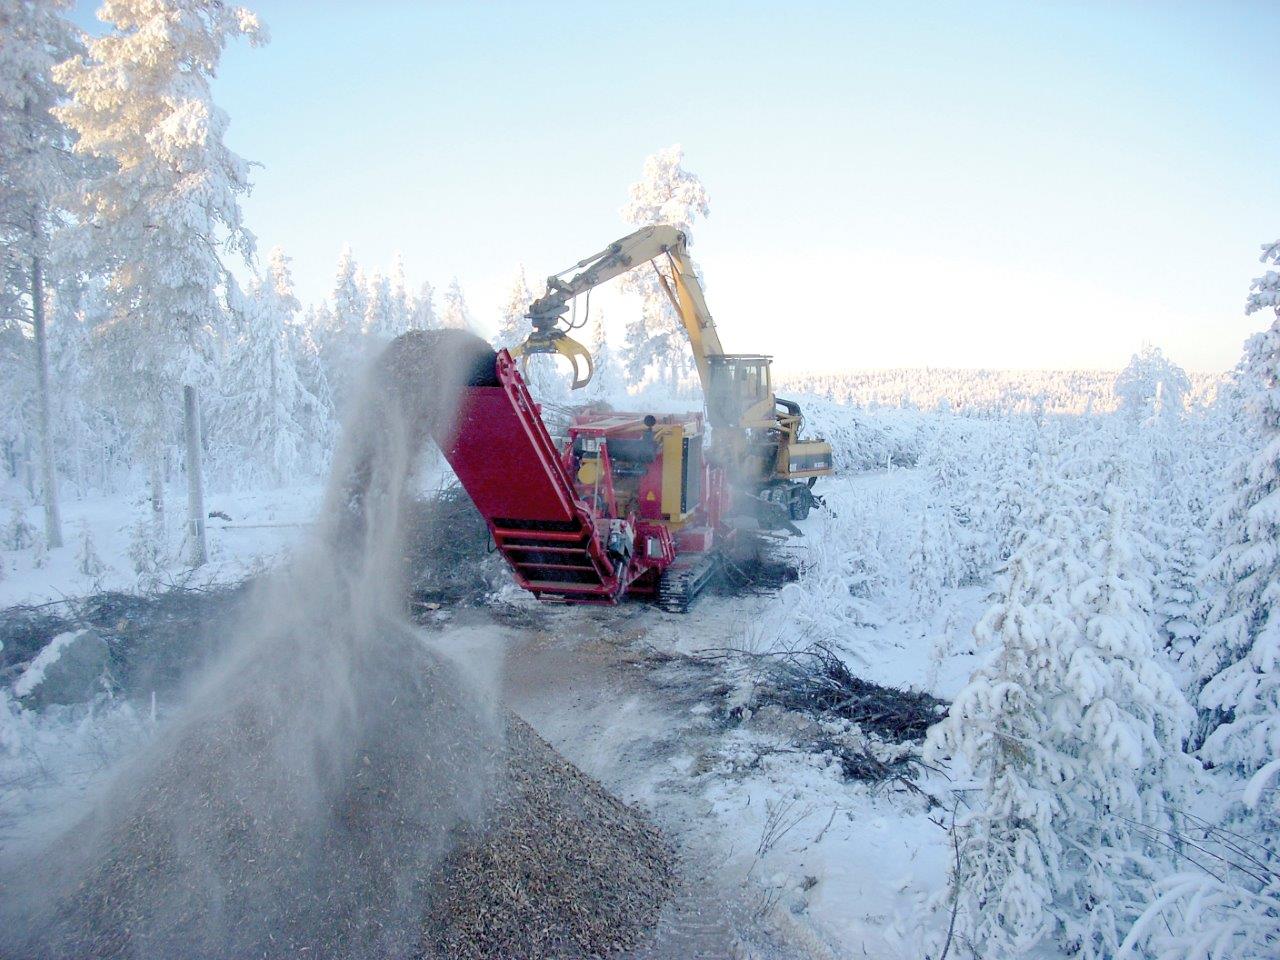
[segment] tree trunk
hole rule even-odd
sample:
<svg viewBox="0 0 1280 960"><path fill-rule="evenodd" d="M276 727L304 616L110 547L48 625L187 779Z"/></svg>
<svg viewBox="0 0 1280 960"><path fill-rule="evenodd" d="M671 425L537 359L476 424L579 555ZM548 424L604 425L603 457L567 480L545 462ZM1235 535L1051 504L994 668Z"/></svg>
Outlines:
<svg viewBox="0 0 1280 960"><path fill-rule="evenodd" d="M191 565L198 568L207 561L208 555L203 494L202 451L200 432L200 419L198 398L195 386L188 385L183 387L184 399L184 420L186 439L186 465L188 481L188 530L191 547Z"/></svg>
<svg viewBox="0 0 1280 960"><path fill-rule="evenodd" d="M63 547L63 541L51 423L51 407L49 381L48 341L44 305L43 266L41 257L37 254L32 259L31 289L33 322L37 367L38 418L41 482L44 506L46 544L51 548Z"/></svg>
<svg viewBox="0 0 1280 960"><path fill-rule="evenodd" d="M23 479L28 495L34 500L36 496L36 485L34 460L31 437L29 433L24 431L23 442Z"/></svg>

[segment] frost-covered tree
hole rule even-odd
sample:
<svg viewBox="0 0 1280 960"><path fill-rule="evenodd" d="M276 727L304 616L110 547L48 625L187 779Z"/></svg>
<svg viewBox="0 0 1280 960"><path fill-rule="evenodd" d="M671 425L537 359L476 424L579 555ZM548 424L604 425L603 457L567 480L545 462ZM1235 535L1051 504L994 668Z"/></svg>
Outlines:
<svg viewBox="0 0 1280 960"><path fill-rule="evenodd" d="M80 527L79 545L77 550L76 563L77 570L84 576L96 582L106 570L106 566L99 556L91 529L87 523L82 523Z"/></svg>
<svg viewBox="0 0 1280 960"><path fill-rule="evenodd" d="M1193 655L1204 683L1198 705L1211 716L1213 728L1200 751L1204 760L1251 775L1280 754L1280 307L1275 306L1276 273L1270 270L1255 282L1248 310L1274 309L1277 315L1269 327L1249 340L1240 371L1240 383L1246 391L1245 407L1254 446L1234 464L1226 496L1219 509L1217 522L1223 547L1207 568L1212 591L1204 633ZM1270 245L1264 255L1275 262L1280 246Z"/></svg>
<svg viewBox="0 0 1280 960"><path fill-rule="evenodd" d="M244 328L230 350L219 420L221 429L235 452L235 459L261 472L277 484L299 475L311 475L317 470L328 438L313 431L322 430L329 419L322 400L311 394L303 383L297 350L304 343L293 333L300 306L295 296L288 258L278 246L269 254L267 275L252 282L244 312Z"/></svg>
<svg viewBox="0 0 1280 960"><path fill-rule="evenodd" d="M436 316L434 302L434 289L429 282L424 281L419 290L418 295L414 298L409 321L409 328L421 330L435 329L440 325Z"/></svg>
<svg viewBox="0 0 1280 960"><path fill-rule="evenodd" d="M1162 872L1159 842L1150 841L1151 833L1171 830L1175 824L1170 808L1180 805L1188 776L1182 744L1189 728L1191 710L1168 672L1156 658L1157 637L1147 612L1151 606L1143 579L1134 573L1134 548L1126 523L1125 495L1114 480L1102 497L1108 528L1091 550L1092 574L1071 593L1075 629L1065 631L1056 653L1058 665L1051 674L1061 678L1061 689L1052 699L1053 724L1045 741L1072 759L1074 774L1062 789L1067 816L1060 829L1073 869L1064 893L1066 904L1064 937L1067 948L1085 958L1112 958L1144 902L1152 880Z"/></svg>
<svg viewBox="0 0 1280 960"><path fill-rule="evenodd" d="M1056 786L1071 775L1072 763L1043 741L1049 719L1043 677L1055 668L1050 634L1060 617L1046 604L1035 601L1031 591L1029 554L1034 542L1009 559L1003 596L975 626L975 641L997 651L989 665L979 670L956 698L947 718L928 731L926 757L962 757L983 786L982 802L956 824L959 858L948 881L956 901L957 935L979 957L999 960L1025 957L1058 927L1053 904L1061 882L1062 845L1054 823L1063 811Z"/></svg>
<svg viewBox="0 0 1280 960"><path fill-rule="evenodd" d="M623 358L628 377L634 383L640 383L651 369L667 379L668 387L674 390L681 375L692 366L691 350L679 318L651 268L629 272L621 280L622 290L640 295L641 313L627 324ZM658 151L645 160L641 179L629 187L629 199L620 212L625 222L635 227L668 223L683 231L692 245L691 228L696 219L709 215L709 201L701 179L683 167L683 148L677 144Z"/></svg>
<svg viewBox="0 0 1280 960"><path fill-rule="evenodd" d="M1280 314L1280 273L1268 268L1262 275L1252 281L1246 305L1246 314L1270 309ZM1280 240L1262 245L1262 253L1259 259L1263 264L1280 266Z"/></svg>
<svg viewBox="0 0 1280 960"><path fill-rule="evenodd" d="M1190 390L1190 381L1185 371L1166 357L1158 347L1148 345L1132 357L1128 365L1117 377L1115 389L1122 411L1135 420L1145 421L1181 415L1185 408L1186 396Z"/></svg>
<svg viewBox="0 0 1280 960"><path fill-rule="evenodd" d="M364 336L378 342L388 342L403 331L397 329L393 318L390 280L375 269L365 278L364 289L365 310L362 325L362 332Z"/></svg>
<svg viewBox="0 0 1280 960"><path fill-rule="evenodd" d="M471 317L461 288L458 279L454 277L444 295L440 318L440 325L448 329L471 330L472 326Z"/></svg>
<svg viewBox="0 0 1280 960"><path fill-rule="evenodd" d="M944 508L935 500L928 503L922 511L913 544L907 560L908 581L917 614L923 616L937 609L944 590L956 586L955 567L956 547Z"/></svg>
<svg viewBox="0 0 1280 960"><path fill-rule="evenodd" d="M597 308L594 312L590 325L590 338L589 347L594 361L594 376L587 388L587 396L594 401L609 402L625 393L625 387L607 336L607 330L603 311Z"/></svg>
<svg viewBox="0 0 1280 960"><path fill-rule="evenodd" d="M108 488L112 472L120 465L121 451L127 446L109 404L102 402L106 391L102 382L113 374L94 362L93 331L106 321L109 314L102 282L98 277L84 282L71 278L60 283L51 309L50 372L59 389L53 395L52 413L55 435L61 438L59 468L64 475L72 479L81 494L92 486Z"/></svg>
<svg viewBox="0 0 1280 960"><path fill-rule="evenodd" d="M528 282L524 265L520 264L517 268L502 307L497 330L493 343L495 349L508 349L523 342L533 329L526 315L533 298Z"/></svg>
<svg viewBox="0 0 1280 960"><path fill-rule="evenodd" d="M389 281L389 330L392 336L398 336L410 329L412 306L411 300L407 287L403 257L399 250L394 255Z"/></svg>
<svg viewBox="0 0 1280 960"><path fill-rule="evenodd" d="M46 541L50 547L60 547L62 542L49 371L48 297L46 287L50 264L50 241L61 226L61 202L76 177L85 173L83 163L72 156L69 129L51 112L64 98L64 89L55 81L54 66L82 51L79 34L60 13L71 5L65 0L0 0L0 286L0 328L9 328L13 365L23 364L25 348L30 346L30 366L35 388L35 423L40 455L40 470ZM12 387L27 379L11 368L4 371ZM19 330L19 319L30 322L32 334L29 344Z"/></svg>
<svg viewBox="0 0 1280 960"><path fill-rule="evenodd" d="M349 245L344 245L339 255L329 302L318 316L321 323L317 326L318 339L326 377L337 403L341 408L348 401L353 379L364 358L365 347L363 333L367 305L359 268Z"/></svg>
<svg viewBox="0 0 1280 960"><path fill-rule="evenodd" d="M132 420L138 441L153 465L153 503L162 504L160 461L182 388L190 457L199 455L197 390L213 379L216 340L225 320L226 257L251 258L255 240L242 223L239 197L249 191L248 165L223 142L229 118L213 102L211 84L226 43L242 36L259 45L267 36L254 15L243 8L200 0L105 0L98 16L113 27L108 35L88 41L87 55L76 56L54 68L54 78L68 89L73 100L53 112L77 134L76 151L108 163L111 169L85 187L79 212L94 229L95 240L112 258L107 289L113 313L101 346L111 354L119 409ZM205 559L199 463L188 462L192 562Z"/></svg>
<svg viewBox="0 0 1280 960"><path fill-rule="evenodd" d="M1199 581L1206 560L1203 528L1194 505L1194 496L1176 496L1170 526L1170 541L1155 587L1154 608L1157 626L1166 648L1174 659L1180 661L1190 656L1204 626Z"/></svg>

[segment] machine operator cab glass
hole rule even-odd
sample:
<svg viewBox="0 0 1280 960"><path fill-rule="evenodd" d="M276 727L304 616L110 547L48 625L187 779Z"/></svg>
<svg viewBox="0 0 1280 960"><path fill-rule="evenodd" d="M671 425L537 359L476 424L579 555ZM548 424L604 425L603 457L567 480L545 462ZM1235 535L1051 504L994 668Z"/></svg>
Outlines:
<svg viewBox="0 0 1280 960"><path fill-rule="evenodd" d="M706 399L711 426L738 426L746 413L764 404L763 417L772 414L772 392L770 370L771 358L763 355L723 355L709 357L709 395Z"/></svg>

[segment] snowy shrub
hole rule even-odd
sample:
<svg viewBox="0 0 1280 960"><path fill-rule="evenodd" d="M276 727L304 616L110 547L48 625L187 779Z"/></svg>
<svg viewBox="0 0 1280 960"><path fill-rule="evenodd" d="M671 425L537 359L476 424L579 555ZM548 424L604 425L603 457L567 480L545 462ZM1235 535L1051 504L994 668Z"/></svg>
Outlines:
<svg viewBox="0 0 1280 960"><path fill-rule="evenodd" d="M5 503L9 514L7 523L0 531L2 538L0 542L6 550L24 550L33 547L38 537L38 529L27 519L27 510L17 499L11 498Z"/></svg>
<svg viewBox="0 0 1280 960"><path fill-rule="evenodd" d="M106 566L98 554L90 527L87 523L82 523L80 529L80 535L76 558L77 570L84 576L96 581L106 571Z"/></svg>
<svg viewBox="0 0 1280 960"><path fill-rule="evenodd" d="M1275 836L1280 827L1280 758L1263 767L1247 784L1242 797L1243 816L1238 813L1230 819L1249 822L1254 836L1209 825L1195 832L1194 841L1183 848L1186 869L1160 879L1155 886L1155 896L1132 927L1117 957L1149 956L1163 960L1210 958L1228 960L1272 960L1280 946L1280 855L1255 837Z"/></svg>
<svg viewBox="0 0 1280 960"><path fill-rule="evenodd" d="M129 530L129 540L128 555L138 579L138 585L144 589L149 589L155 585L168 557L166 528L162 517L154 512L147 500L138 504L138 513Z"/></svg>

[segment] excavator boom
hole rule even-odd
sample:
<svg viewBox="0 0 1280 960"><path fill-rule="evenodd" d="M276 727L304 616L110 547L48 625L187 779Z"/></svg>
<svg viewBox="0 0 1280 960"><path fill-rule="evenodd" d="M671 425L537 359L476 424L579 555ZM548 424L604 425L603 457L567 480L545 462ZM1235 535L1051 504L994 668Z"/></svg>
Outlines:
<svg viewBox="0 0 1280 960"><path fill-rule="evenodd" d="M724 351L687 251L687 241L684 233L669 225L653 225L638 230L548 279L546 294L531 304L527 316L534 330L527 341L511 352L514 357L522 357L532 353L558 353L571 358L590 355L560 327L572 299L649 262L664 259L670 268L670 278L659 271L659 280L681 319L690 339L704 391L710 389L710 357L723 355ZM578 374L575 361L575 389L590 380L590 367L585 380Z"/></svg>

